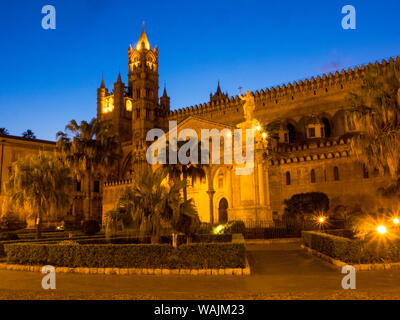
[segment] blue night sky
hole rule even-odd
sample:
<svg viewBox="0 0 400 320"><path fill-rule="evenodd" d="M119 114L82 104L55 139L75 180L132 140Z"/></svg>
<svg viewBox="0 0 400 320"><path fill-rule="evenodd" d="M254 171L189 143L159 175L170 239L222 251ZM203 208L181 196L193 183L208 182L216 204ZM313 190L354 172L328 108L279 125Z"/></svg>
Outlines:
<svg viewBox="0 0 400 320"><path fill-rule="evenodd" d="M400 31L398 20L400 0L326 1L256 1L244 0L160 1L86 0L6 1L1 1L0 25L1 48L0 71L0 127L6 127L12 135L19 135L30 127L39 138L54 140L56 132L63 129L70 119L86 120L96 116L96 93L103 72L107 88L111 88L120 70L125 84L127 80L127 52L129 44L137 41L141 33L142 21L146 21L146 32L152 46L157 45L160 52L160 91L166 81L168 94L171 98L172 109L208 102L210 91L215 91L219 79L223 91L236 96L239 85L245 89L256 90L294 81L392 56L400 55ZM342 17L341 8L347 4L354 5L357 13L357 30L343 30L341 26ZM57 30L44 30L41 26L42 17L41 8L47 4L55 5L57 16Z"/></svg>

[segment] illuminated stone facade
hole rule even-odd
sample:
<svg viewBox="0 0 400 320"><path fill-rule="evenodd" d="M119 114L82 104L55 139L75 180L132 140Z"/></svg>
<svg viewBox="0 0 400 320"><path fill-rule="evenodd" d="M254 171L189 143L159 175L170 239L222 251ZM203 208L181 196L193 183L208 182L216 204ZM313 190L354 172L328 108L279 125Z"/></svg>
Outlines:
<svg viewBox="0 0 400 320"><path fill-rule="evenodd" d="M16 136L4 135L0 137L0 217L4 214L6 198L5 185L12 173L13 167L13 163L27 156L37 153L41 151L45 152L54 153L56 149L56 142L36 139L28 139ZM76 182L76 189L73 195L73 204L70 209L63 212L59 212L44 217L44 226L50 225L53 226L59 225L61 221L65 221L78 224L83 220L90 218L84 214L88 211L87 181ZM101 185L99 181L93 181L91 188L93 188L92 196L92 215L90 219L94 219L101 220L102 211L101 192ZM16 210L26 211L20 217L27 220L29 228L34 226L34 221L28 218L30 208Z"/></svg>
<svg viewBox="0 0 400 320"><path fill-rule="evenodd" d="M377 188L387 182L388 177L366 171L361 164L350 153L349 140L354 133L346 120L345 98L348 93L357 91L361 84L366 67L362 66L293 83L253 92L255 103L254 117L264 129L271 124L276 124L272 133L275 137L266 143L265 135L257 140L254 171L251 175L239 176L235 174L235 165L212 165L206 169L206 179L191 182L188 195L193 198L203 222L222 222L226 220L263 221L270 223L283 213L283 201L298 193L317 191L325 192L330 199L332 211L339 206L369 206L374 199ZM178 121L178 130L190 128L198 132L202 129L233 129L245 121L242 101L239 96L230 96L222 92L219 83L215 94L210 94L210 102L170 111L170 100L164 88L163 97L158 98L158 48L152 49L144 31L135 47L130 46L128 52L129 63L128 84L122 83L120 74L111 94L105 87L104 80L98 91L98 117L112 120L123 141L124 157L120 165L119 181L105 183L103 195L103 212L110 210L124 187L130 183L131 175L145 160L146 143L145 138L147 131L152 128L160 128L167 132L169 121ZM378 64L383 68L394 60Z"/></svg>

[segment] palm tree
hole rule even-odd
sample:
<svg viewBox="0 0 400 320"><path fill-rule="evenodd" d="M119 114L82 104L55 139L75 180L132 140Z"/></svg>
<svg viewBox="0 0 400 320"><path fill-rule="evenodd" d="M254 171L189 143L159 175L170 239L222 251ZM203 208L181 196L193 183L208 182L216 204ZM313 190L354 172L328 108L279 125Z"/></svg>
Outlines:
<svg viewBox="0 0 400 320"><path fill-rule="evenodd" d="M393 178L399 177L400 173L400 61L397 60L383 66L368 66L365 75L364 82L359 93L352 93L348 98L348 102L353 108L348 119L349 123L359 134L353 138L351 146L353 151L363 163L369 167L382 171L387 168Z"/></svg>
<svg viewBox="0 0 400 320"><path fill-rule="evenodd" d="M9 135L9 133L7 129L5 128L0 128L0 136Z"/></svg>
<svg viewBox="0 0 400 320"><path fill-rule="evenodd" d="M36 139L36 137L32 130L28 129L28 130L22 133L22 137L28 139Z"/></svg>
<svg viewBox="0 0 400 320"><path fill-rule="evenodd" d="M178 180L168 179L168 171L161 167L154 171L148 165L142 170L135 173L132 186L125 189L124 193L120 198L117 203L116 209L107 213L106 217L110 224L114 226L121 221L126 225L130 225L137 228L143 233L150 232L152 243L158 243L159 241L163 224L170 225L176 231L191 235L197 230L196 226L200 225L198 216L191 199L189 200L183 200L181 194L184 185L182 180Z"/></svg>
<svg viewBox="0 0 400 320"><path fill-rule="evenodd" d="M79 124L73 119L66 127L65 132L57 132L57 148L61 153L67 164L72 170L79 181L86 180L88 184L88 195L87 199L88 203L86 217L86 219L90 219L92 212L92 182L97 177L104 178L110 174L110 168L117 164L121 154L121 146L119 138L116 134L110 121L100 120L94 118L89 122L83 121ZM72 134L72 139L68 136L68 132Z"/></svg>
<svg viewBox="0 0 400 320"><path fill-rule="evenodd" d="M72 188L72 177L70 169L65 166L60 160L51 155L42 152L29 156L18 161L13 166L13 172L6 186L11 198L17 206L24 208L25 204L29 204L34 211L34 215L36 223L36 237L41 238L41 226L43 217L50 214L51 209L63 210L69 208L71 201L70 195Z"/></svg>
<svg viewBox="0 0 400 320"><path fill-rule="evenodd" d="M189 177L193 180L197 179L201 179L205 177L206 164L203 164L203 161L201 161L197 164L193 164L191 163L187 164L183 164L178 161L177 164L170 164L170 161L167 160L167 162L164 166L167 170L169 175L172 179L181 179L184 183L183 188L183 192L184 200L186 201L188 200L187 191L187 184ZM178 149L177 152L179 152L179 149L187 142L183 141L178 141L177 144ZM202 157L201 147L201 143L198 143L198 155ZM166 152L167 159L168 159L169 155L169 150L170 146L168 146Z"/></svg>

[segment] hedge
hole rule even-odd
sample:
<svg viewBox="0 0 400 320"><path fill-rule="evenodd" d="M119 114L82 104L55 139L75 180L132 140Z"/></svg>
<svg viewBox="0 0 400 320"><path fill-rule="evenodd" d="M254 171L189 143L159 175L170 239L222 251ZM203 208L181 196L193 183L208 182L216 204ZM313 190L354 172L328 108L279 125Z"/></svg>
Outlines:
<svg viewBox="0 0 400 320"><path fill-rule="evenodd" d="M333 230L325 230L321 232L323 232L332 235L346 238L353 239L355 234L354 233L352 230L344 229L335 229Z"/></svg>
<svg viewBox="0 0 400 320"><path fill-rule="evenodd" d="M245 248L244 241L240 243L206 243L182 245L177 248L163 244L112 244L78 245L67 245L39 243L28 243L6 244L5 249L7 256L7 263L14 264L47 265L70 267L83 267L104 268L108 267L123 268L164 268L175 269L180 268L191 269L214 268L241 268L245 267Z"/></svg>
<svg viewBox="0 0 400 320"><path fill-rule="evenodd" d="M113 237L110 239L106 239L104 235L84 236L75 236L71 239L69 239L67 234L62 237L50 237L38 239L29 239L25 238L18 240L6 240L0 241L0 257L5 257L6 255L4 248L4 244L23 243L43 243L56 244L61 241L66 240L71 240L76 241L80 244L147 244L151 243L151 237L134 238L130 238L125 236ZM220 243L231 242L232 238L231 234L225 234L221 235L197 235L193 238L193 242L209 243L216 242ZM161 243L166 244L172 244L172 236L161 236ZM181 234L178 238L178 244L180 245L186 243L186 237Z"/></svg>
<svg viewBox="0 0 400 320"><path fill-rule="evenodd" d="M4 249L4 245L6 244L19 243L46 243L57 242L65 240L95 240L103 238L104 240L104 235L99 236L95 235L97 236L82 236L72 237L74 238L70 239L67 237L53 237L37 239L25 238L18 240L8 240L0 241L0 257L2 257L6 256L5 250Z"/></svg>
<svg viewBox="0 0 400 320"><path fill-rule="evenodd" d="M400 262L400 239L385 242L381 242L377 240L363 241L355 239L350 239L325 233L312 231L302 231L302 240L305 246L315 250L333 258L349 263L373 263L396 262Z"/></svg>

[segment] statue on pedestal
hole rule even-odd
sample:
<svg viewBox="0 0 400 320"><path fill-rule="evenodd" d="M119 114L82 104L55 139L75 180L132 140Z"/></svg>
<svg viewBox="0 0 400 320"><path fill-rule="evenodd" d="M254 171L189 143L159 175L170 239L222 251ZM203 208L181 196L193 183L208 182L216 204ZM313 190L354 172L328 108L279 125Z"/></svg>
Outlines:
<svg viewBox="0 0 400 320"><path fill-rule="evenodd" d="M245 101L244 105L243 105L245 120L246 118L246 122L248 122L252 121L254 117L255 103L255 98L251 94L249 91L245 91L245 96L242 96L240 91L239 94L240 99Z"/></svg>

